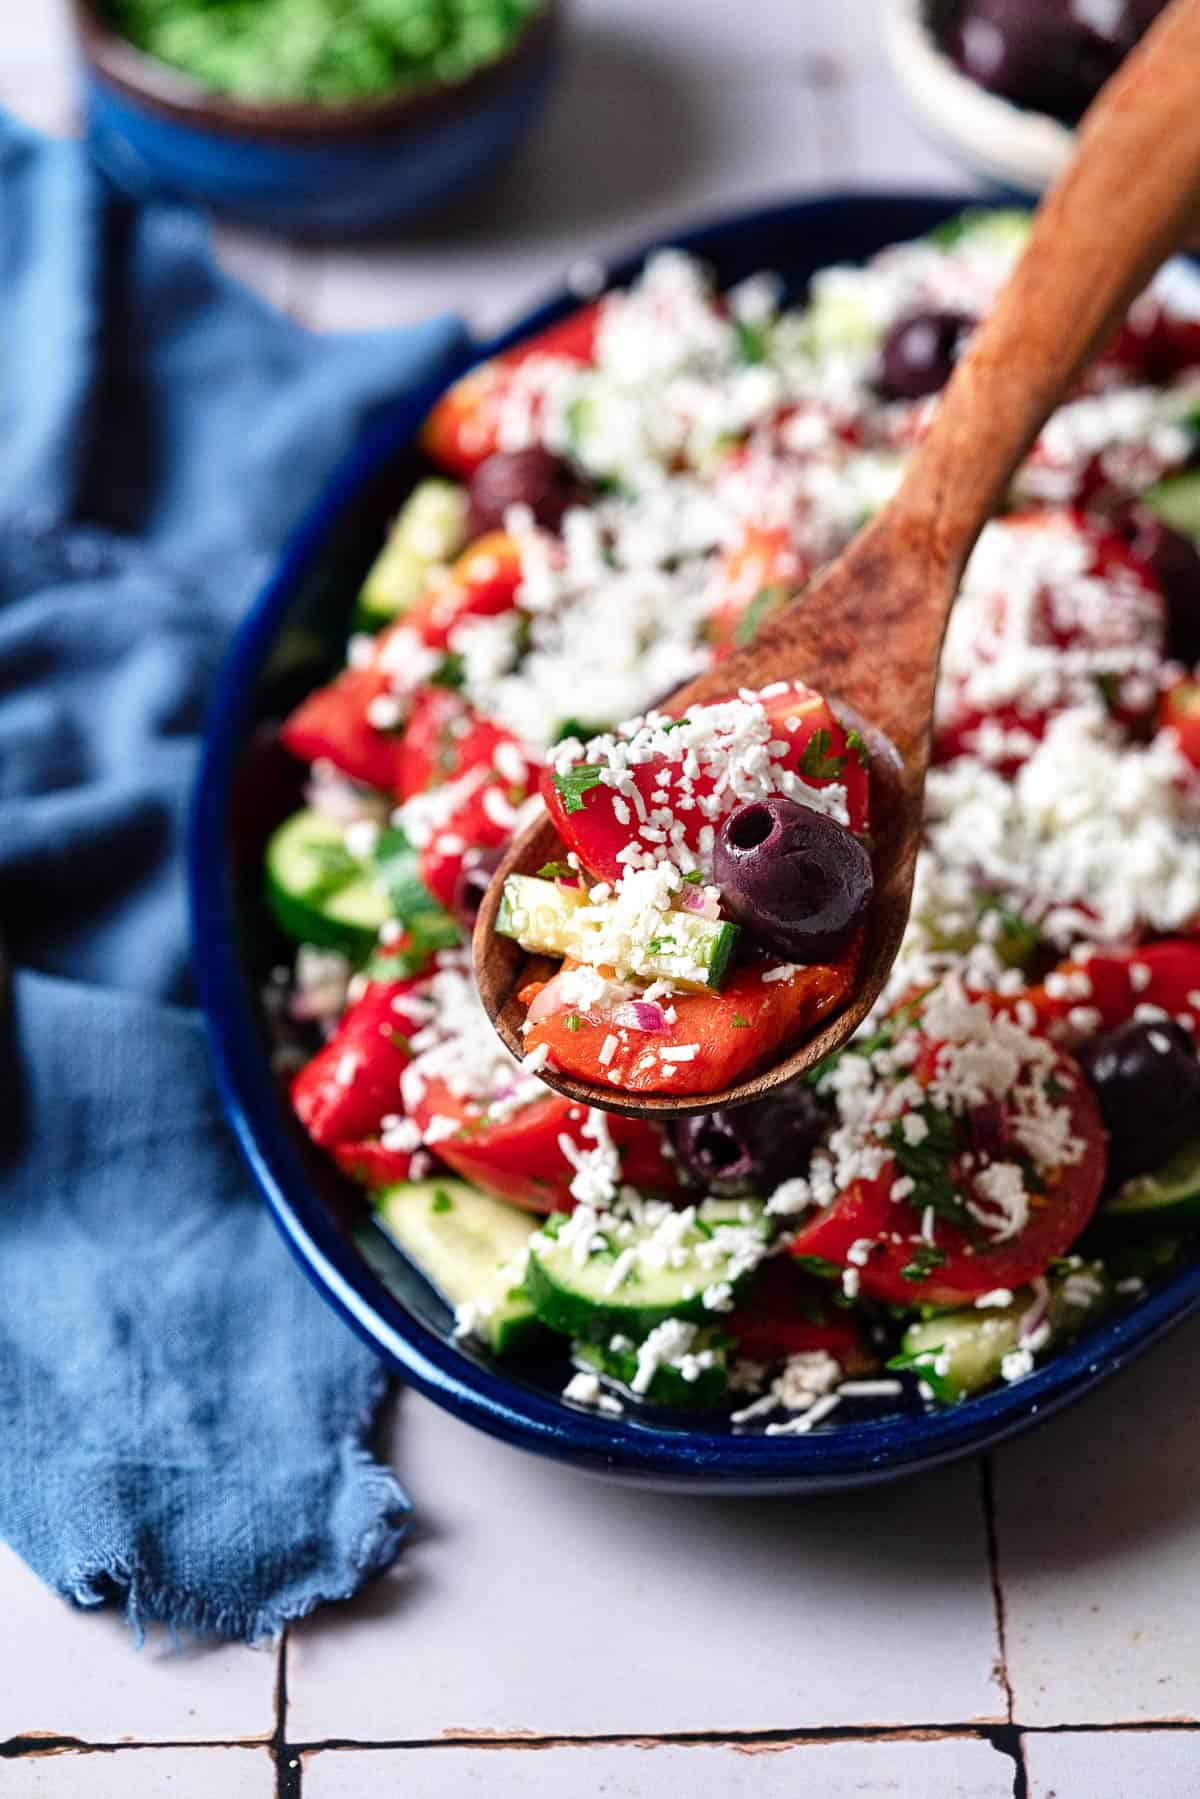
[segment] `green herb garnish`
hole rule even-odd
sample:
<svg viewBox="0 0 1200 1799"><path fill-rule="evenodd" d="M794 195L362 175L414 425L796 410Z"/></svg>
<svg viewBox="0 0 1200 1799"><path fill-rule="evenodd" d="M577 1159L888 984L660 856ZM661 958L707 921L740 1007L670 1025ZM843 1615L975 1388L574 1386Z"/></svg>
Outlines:
<svg viewBox="0 0 1200 1799"><path fill-rule="evenodd" d="M739 1013L735 1013L730 1022L732 1028L749 1028L749 1020Z"/></svg>
<svg viewBox="0 0 1200 1799"><path fill-rule="evenodd" d="M579 764L563 773L554 773L553 784L562 797L566 813L571 815L584 809L583 795L601 783L603 768L600 764Z"/></svg>
<svg viewBox="0 0 1200 1799"><path fill-rule="evenodd" d="M536 871L539 878L556 880L576 878L576 871L566 861L550 861L545 863Z"/></svg>
<svg viewBox="0 0 1200 1799"><path fill-rule="evenodd" d="M834 780L843 772L846 762L846 756L831 754L832 734L828 728L822 727L815 731L806 745L800 760L799 768L801 773L808 778L816 780Z"/></svg>
<svg viewBox="0 0 1200 1799"><path fill-rule="evenodd" d="M944 1346L940 1345L906 1353L899 1353L888 1360L885 1365L890 1372L914 1372L941 1403L952 1403L957 1396L954 1386L946 1376L937 1372L934 1365L937 1359L943 1352Z"/></svg>
<svg viewBox="0 0 1200 1799"><path fill-rule="evenodd" d="M925 1280L937 1269L947 1262L947 1253L936 1244L920 1243L915 1249L909 1262L901 1268L901 1277L914 1283Z"/></svg>
<svg viewBox="0 0 1200 1799"><path fill-rule="evenodd" d="M432 1197L430 1209L435 1214L443 1214L453 1210L453 1200L449 1193L443 1188L438 1188Z"/></svg>
<svg viewBox="0 0 1200 1799"><path fill-rule="evenodd" d="M870 765L870 754L868 746L859 732L852 727L847 734L847 749L856 755L862 768L869 769Z"/></svg>

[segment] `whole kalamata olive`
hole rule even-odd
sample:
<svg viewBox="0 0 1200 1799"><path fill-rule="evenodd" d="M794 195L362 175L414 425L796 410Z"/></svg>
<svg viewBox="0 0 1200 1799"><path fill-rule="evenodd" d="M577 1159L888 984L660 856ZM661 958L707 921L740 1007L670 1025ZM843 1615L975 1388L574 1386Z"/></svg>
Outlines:
<svg viewBox="0 0 1200 1799"><path fill-rule="evenodd" d="M793 962L809 963L833 960L846 949L874 891L870 857L856 837L830 817L783 795L773 795L733 811L721 824L714 850L714 875L727 910L763 947Z"/></svg>
<svg viewBox="0 0 1200 1799"><path fill-rule="evenodd" d="M538 445L517 451L493 453L474 469L468 485L468 531L471 538L487 530L502 528L508 508L519 505L529 507L539 527L557 533L568 508L588 505L594 496L590 483L573 464Z"/></svg>
<svg viewBox="0 0 1200 1799"><path fill-rule="evenodd" d="M897 400L915 400L939 391L946 383L975 321L969 314L948 310L930 310L911 314L899 320L888 332L881 346L878 387L886 397Z"/></svg>
<svg viewBox="0 0 1200 1799"><path fill-rule="evenodd" d="M828 1130L828 1117L806 1082L794 1082L776 1091L768 1098L731 1110L718 1109L676 1120L670 1128L681 1172L690 1185L720 1195L755 1194L767 1198L786 1180L806 1173L812 1152Z"/></svg>
<svg viewBox="0 0 1200 1799"><path fill-rule="evenodd" d="M1130 1021L1093 1039L1076 1054L1096 1095L1109 1137L1109 1174L1114 1183L1154 1169L1200 1131L1200 1061L1187 1031L1172 1021Z"/></svg>
<svg viewBox="0 0 1200 1799"><path fill-rule="evenodd" d="M951 32L944 47L968 78L1021 106L1075 122L1119 62L1125 46L1095 32L1081 17L1072 0L1044 0L1037 6L1026 0L966 0L956 29Z"/></svg>
<svg viewBox="0 0 1200 1799"><path fill-rule="evenodd" d="M1163 522L1148 507L1132 502L1114 521L1136 558L1144 564L1163 592L1167 611L1166 654L1192 668L1200 659L1200 555L1191 539Z"/></svg>
<svg viewBox="0 0 1200 1799"><path fill-rule="evenodd" d="M465 852L455 886L452 909L454 917L468 936L473 930L477 914L485 893L502 858L503 851L499 848L486 849L472 847Z"/></svg>

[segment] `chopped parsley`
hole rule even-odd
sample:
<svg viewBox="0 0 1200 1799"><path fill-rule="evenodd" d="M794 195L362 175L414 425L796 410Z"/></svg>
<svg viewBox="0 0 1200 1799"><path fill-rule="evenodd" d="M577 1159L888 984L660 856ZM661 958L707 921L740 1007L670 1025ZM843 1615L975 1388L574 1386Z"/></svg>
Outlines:
<svg viewBox="0 0 1200 1799"><path fill-rule="evenodd" d="M730 1022L732 1028L749 1028L749 1020L739 1013L735 1013Z"/></svg>
<svg viewBox="0 0 1200 1799"><path fill-rule="evenodd" d="M792 1258L796 1267L822 1279L831 1279L840 1281L843 1270L839 1265L825 1258L812 1255L799 1255Z"/></svg>
<svg viewBox="0 0 1200 1799"><path fill-rule="evenodd" d="M895 1355L884 1364L889 1372L913 1372L927 1385L936 1399L943 1403L952 1403L957 1396L956 1388L946 1375L937 1373L934 1363L943 1352L942 1344Z"/></svg>
<svg viewBox="0 0 1200 1799"><path fill-rule="evenodd" d="M899 1173L914 1181L914 1189L906 1202L916 1213L931 1207L934 1216L963 1229L969 1229L972 1223L963 1198L951 1177L950 1164L962 1147L960 1124L953 1114L927 1103L914 1113L926 1123L927 1133L920 1143L912 1144L905 1137L902 1118L896 1119L889 1128L887 1140Z"/></svg>
<svg viewBox="0 0 1200 1799"><path fill-rule="evenodd" d="M430 1211L435 1214L443 1214L453 1210L453 1200L450 1194L443 1188L438 1188L431 1199Z"/></svg>
<svg viewBox="0 0 1200 1799"><path fill-rule="evenodd" d="M835 780L843 772L847 759L845 755L832 755L832 734L828 728L822 727L816 730L806 745L801 757L799 767L801 774L813 780Z"/></svg>
<svg viewBox="0 0 1200 1799"><path fill-rule="evenodd" d="M1119 704L1122 681L1121 675L1114 671L1106 671L1093 675L1094 683L1106 707L1110 712L1115 711Z"/></svg>
<svg viewBox="0 0 1200 1799"><path fill-rule="evenodd" d="M553 784L562 797L566 814L573 814L584 809L583 795L600 784L603 772L602 764L584 764L575 766L563 773L554 773Z"/></svg>
<svg viewBox="0 0 1200 1799"><path fill-rule="evenodd" d="M581 1021L580 1016L576 1013L569 1013L564 1021L565 1027L569 1032L577 1032L581 1026Z"/></svg>
<svg viewBox="0 0 1200 1799"><path fill-rule="evenodd" d="M740 361L747 364L760 364L766 361L768 356L768 328L761 324L752 324L742 319L735 319L734 324Z"/></svg>
<svg viewBox="0 0 1200 1799"><path fill-rule="evenodd" d="M935 1244L920 1243L915 1248L909 1262L901 1268L901 1277L909 1281L916 1282L925 1280L938 1268L945 1264L947 1257L946 1251Z"/></svg>
<svg viewBox="0 0 1200 1799"><path fill-rule="evenodd" d="M758 593L737 622L734 636L736 647L745 647L753 640L766 617L779 608L786 596L783 589L776 584L764 588Z"/></svg>
<svg viewBox="0 0 1200 1799"><path fill-rule="evenodd" d="M536 872L538 878L555 880L576 878L576 872L566 861L550 861L543 864Z"/></svg>
<svg viewBox="0 0 1200 1799"><path fill-rule="evenodd" d="M447 651L437 668L429 678L432 685L455 691L461 690L464 680L464 659L458 652Z"/></svg>
<svg viewBox="0 0 1200 1799"><path fill-rule="evenodd" d="M697 868L688 872L682 876L684 882L691 885L698 885L702 883L704 879L703 872Z"/></svg>
<svg viewBox="0 0 1200 1799"><path fill-rule="evenodd" d="M870 751L862 735L856 729L852 728L847 733L847 749L855 755L863 769L870 769Z"/></svg>
<svg viewBox="0 0 1200 1799"><path fill-rule="evenodd" d="M659 954L671 951L678 948L677 940L673 936L654 937L648 942L647 949L650 954Z"/></svg>

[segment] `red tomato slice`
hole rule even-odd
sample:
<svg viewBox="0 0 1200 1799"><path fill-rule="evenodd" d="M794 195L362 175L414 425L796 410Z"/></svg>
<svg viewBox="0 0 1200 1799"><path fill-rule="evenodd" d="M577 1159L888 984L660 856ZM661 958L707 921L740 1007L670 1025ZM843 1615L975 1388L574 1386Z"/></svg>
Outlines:
<svg viewBox="0 0 1200 1799"><path fill-rule="evenodd" d="M405 799L455 780L482 763L493 767L496 750L503 744L516 744L509 734L499 726L478 714L454 691L435 685L417 690L403 737L400 764L400 793Z"/></svg>
<svg viewBox="0 0 1200 1799"><path fill-rule="evenodd" d="M435 1118L457 1120L461 1133L448 1138L436 1133L431 1149L450 1167L482 1189L524 1209L540 1212L573 1208L569 1188L576 1169L560 1145L564 1137L583 1151L596 1148L593 1140L583 1134L588 1111L563 1097L549 1092L503 1121L488 1121L440 1080L429 1080L411 1116L426 1131ZM678 1187L673 1165L664 1154L662 1132L646 1121L607 1115L613 1141L621 1151L623 1178L644 1192L672 1196Z"/></svg>
<svg viewBox="0 0 1200 1799"><path fill-rule="evenodd" d="M1173 732L1181 753L1194 768L1200 769L1200 682L1187 680L1176 683L1162 698L1159 725Z"/></svg>
<svg viewBox="0 0 1200 1799"><path fill-rule="evenodd" d="M411 1175L413 1156L410 1152L386 1148L378 1138L369 1138L359 1142L333 1144L331 1151L333 1158L344 1174L358 1184L372 1190L407 1181Z"/></svg>
<svg viewBox="0 0 1200 1799"><path fill-rule="evenodd" d="M400 791L405 750L400 732L380 729L369 723L368 710L374 700L389 693L390 681L385 671L371 666L361 669L346 669L333 681L311 692L290 715L281 728L281 741L292 754L305 762L328 761L345 775L388 793Z"/></svg>
<svg viewBox="0 0 1200 1799"><path fill-rule="evenodd" d="M474 783L470 773L463 779L464 799L450 814L420 854L420 876L427 889L446 909L452 908L464 861L471 851L497 849L507 842L518 821L520 806L535 784L535 771L530 765L523 781L510 783L493 770Z"/></svg>
<svg viewBox="0 0 1200 1799"><path fill-rule="evenodd" d="M845 786L850 829L857 832L866 829L868 812L868 774L858 751L849 744L846 732L822 696L798 685L781 694L772 694L762 702L776 741L788 744L787 753L776 760L776 767L796 771L807 784L817 789L838 782ZM616 881L625 868L617 856L632 839L637 824L631 807L608 785L597 784L566 797L551 770L545 770L540 788L553 823L569 849L578 854L585 867L599 880ZM648 812L666 806L683 821L685 842L694 850L704 828L720 821L708 818L695 806L680 809L682 764L656 755L632 769L632 779ZM805 752L820 732L825 734L808 754L809 770L834 765L837 772L824 776L805 770ZM704 772L694 782L695 796L711 793L716 782ZM671 778L662 786L656 784L664 772ZM733 810L738 802L731 797L726 810ZM584 752L577 766L587 766Z"/></svg>
<svg viewBox="0 0 1200 1799"><path fill-rule="evenodd" d="M818 1022L844 1004L851 991L859 952L857 947L836 965L799 968L790 981L763 982L762 976L773 964L758 963L739 970L719 993L679 994L671 1000L677 1019L666 1033L616 1029L601 1013L594 1017L566 1009L554 1012L531 1028L526 1039L530 1051L546 1044L552 1068L596 1084L609 1084L630 1092L660 1092L682 1095L719 1092L753 1066L766 1061L784 1044L810 1032ZM693 1048L696 1054L685 1060L664 1060L661 1052ZM539 989L530 986L520 996L529 1003Z"/></svg>
<svg viewBox="0 0 1200 1799"><path fill-rule="evenodd" d="M1057 1076L1067 1091L1062 1102L1070 1108L1072 1135L1084 1142L1084 1153L1080 1161L1049 1172L1043 1192L1033 1196L1029 1222L1016 1238L1000 1244L969 1236L952 1222L939 1219L934 1224L933 1241L941 1260L935 1268L922 1267L921 1215L906 1201L893 1201L890 1191L900 1172L890 1158L875 1179L855 1181L795 1236L790 1247L795 1255L817 1257L841 1267L850 1267L849 1251L857 1242L873 1246L859 1272L860 1294L889 1304L954 1307L996 1288L1016 1289L1042 1273L1054 1257L1066 1254L1092 1216L1103 1185L1106 1166L1106 1139L1096 1101L1076 1062L1064 1051L1057 1049ZM969 1185L969 1175L960 1173L958 1185Z"/></svg>
<svg viewBox="0 0 1200 1799"><path fill-rule="evenodd" d="M395 982L372 982L365 994L346 1011L331 1038L294 1078L290 1088L293 1108L312 1141L326 1148L375 1136L384 1117L402 1111L399 1080L410 1058L407 1040L422 1024L404 1002L418 984L412 979Z"/></svg>
<svg viewBox="0 0 1200 1799"><path fill-rule="evenodd" d="M446 648L454 628L465 619L491 617L515 610L515 597L522 578L519 546L502 530L483 534L460 555L443 579L414 602L399 623L415 631L430 648Z"/></svg>
<svg viewBox="0 0 1200 1799"><path fill-rule="evenodd" d="M584 366L594 361L596 334L603 301L597 300L493 359L486 361L454 383L434 406L422 430L420 443L432 460L458 477L466 477L499 447L498 432L503 401L511 386L514 373L534 357L555 358Z"/></svg>
<svg viewBox="0 0 1200 1799"><path fill-rule="evenodd" d="M737 541L722 555L718 580L722 597L705 623L705 634L718 661L751 641L762 623L798 592L809 572L792 546L788 530L746 525Z"/></svg>
<svg viewBox="0 0 1200 1799"><path fill-rule="evenodd" d="M1200 1021L1200 943L1179 936L1128 949L1099 951L1083 961L1064 961L1041 983L1016 996L987 995L990 1007L1022 1017L1022 1005L1034 1007L1038 1028L1059 1040L1080 1041L1130 1020L1139 1004L1158 1007L1193 1030Z"/></svg>
<svg viewBox="0 0 1200 1799"><path fill-rule="evenodd" d="M857 1317L832 1303L827 1286L803 1275L795 1266L776 1256L762 1266L745 1301L722 1322L722 1329L736 1340L736 1355L769 1364L822 1349L839 1361L846 1372L861 1373L877 1364Z"/></svg>

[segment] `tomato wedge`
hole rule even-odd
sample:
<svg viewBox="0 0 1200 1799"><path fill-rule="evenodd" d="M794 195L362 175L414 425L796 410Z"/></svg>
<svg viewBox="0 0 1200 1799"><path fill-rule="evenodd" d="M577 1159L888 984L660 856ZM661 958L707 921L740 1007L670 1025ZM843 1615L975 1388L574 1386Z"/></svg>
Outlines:
<svg viewBox="0 0 1200 1799"><path fill-rule="evenodd" d="M761 1267L744 1302L722 1322L722 1329L735 1339L737 1355L770 1365L797 1355L823 1350L836 1359L847 1373L863 1373L877 1364L858 1319L833 1303L827 1286L802 1274L795 1265L775 1256Z"/></svg>
<svg viewBox="0 0 1200 1799"><path fill-rule="evenodd" d="M1200 682L1186 680L1176 683L1162 698L1159 720L1161 728L1170 730L1174 735L1181 753L1194 768L1200 769Z"/></svg>
<svg viewBox="0 0 1200 1799"><path fill-rule="evenodd" d="M428 890L447 910L453 906L459 878L466 856L473 850L495 850L505 843L519 822L519 808L536 788L537 769L512 740L497 732L498 743L506 744L507 753L499 756L505 771L498 769L495 746L486 768L478 762L459 779L461 798L447 814L420 856L420 877Z"/></svg>
<svg viewBox="0 0 1200 1799"><path fill-rule="evenodd" d="M503 1120L488 1120L443 1082L432 1078L412 1110L413 1119L426 1131L438 1120L429 1147L452 1169L484 1190L519 1207L536 1212L571 1209L575 1203L569 1191L576 1167L561 1147L564 1138L582 1153L597 1147L585 1132L588 1110L550 1091ZM672 1163L665 1156L661 1131L645 1121L606 1114L612 1139L621 1153L623 1178L644 1192L671 1195L678 1186ZM458 1134L446 1135L441 1120L455 1121Z"/></svg>
<svg viewBox="0 0 1200 1799"><path fill-rule="evenodd" d="M514 610L516 594L522 579L520 551L513 539L503 531L487 531L463 552L442 579L430 587L405 613L400 624L414 631L429 648L446 649L455 627L467 619L493 617Z"/></svg>
<svg viewBox="0 0 1200 1799"><path fill-rule="evenodd" d="M401 1112L400 1077L410 1058L408 1040L422 1022L405 1001L419 984L414 978L395 982L371 982L363 996L348 1008L330 1039L294 1078L290 1089L293 1108L311 1139L325 1149L377 1135L383 1117Z"/></svg>
<svg viewBox="0 0 1200 1799"><path fill-rule="evenodd" d="M822 696L798 683L781 693L768 689L761 702L772 732L771 742L787 747L770 758L775 769L794 772L807 785L819 790L837 782L845 788L849 827L856 832L866 829L868 810L868 780L865 751L846 731ZM618 858L633 837L638 823L634 805L588 773L596 768L585 749L565 775L545 770L540 784L543 798L560 837L598 880L617 881L626 865ZM631 777L646 811L669 810L683 825L684 841L695 851L703 833L740 802L731 794L715 817L708 817L694 802L714 792L717 780L705 769L695 776L684 759L671 760L657 752L631 767Z"/></svg>
<svg viewBox="0 0 1200 1799"><path fill-rule="evenodd" d="M414 1157L411 1152L388 1148L377 1138L369 1138L359 1142L338 1143L332 1146L331 1153L335 1162L348 1178L369 1189L377 1189L408 1180L411 1175Z"/></svg>
<svg viewBox="0 0 1200 1799"><path fill-rule="evenodd" d="M511 391L516 373L534 358L553 358L584 366L594 361L597 329L603 302L598 299L507 351L479 365L455 382L434 406L422 430L420 442L431 459L456 476L467 477L485 459L499 448L499 426L504 400Z"/></svg>
<svg viewBox="0 0 1200 1799"><path fill-rule="evenodd" d="M1030 1199L1028 1221L1013 1239L1001 1242L968 1232L951 1220L935 1217L932 1233L923 1234L919 1200L893 1199L891 1190L902 1172L890 1157L875 1178L855 1180L792 1239L792 1253L857 1270L859 1292L866 1297L900 1306L958 1306L989 1290L1018 1288L1043 1273L1050 1261L1068 1251L1092 1216L1103 1185L1106 1166L1106 1139L1096 1101L1078 1065L1064 1050L1055 1049L1055 1065L1048 1073L1062 1104L1070 1110L1070 1134L1084 1146L1080 1159L1048 1171ZM958 1191L978 1197L975 1171L956 1160L950 1172Z"/></svg>
<svg viewBox="0 0 1200 1799"><path fill-rule="evenodd" d="M670 1002L677 1016L665 1033L616 1028L603 1012L592 1015L566 1009L551 1013L528 1031L526 1041L530 1051L546 1045L552 1068L596 1084L610 1084L633 1092L661 1092L681 1095L719 1092L756 1064L765 1062L784 1044L812 1030L818 1022L841 1006L850 994L859 951L857 946L835 965L797 968L789 979L763 981L774 965L766 961L742 968L716 993L678 994ZM520 996L530 1004L540 988L531 984Z"/></svg>
<svg viewBox="0 0 1200 1799"><path fill-rule="evenodd" d="M390 692L390 678L385 670L370 666L346 669L331 682L311 692L294 710L281 727L281 740L288 751L303 762L327 761L348 777L392 794L401 790L405 752L401 734L372 725L369 715L372 703Z"/></svg>
<svg viewBox="0 0 1200 1799"><path fill-rule="evenodd" d="M1005 1011L1022 1020L1031 1006L1038 1028L1060 1041L1079 1042L1129 1020L1140 1005L1158 1008L1189 1028L1200 1028L1200 942L1177 936L1127 949L1097 951L1085 960L1063 961L1041 982L1017 996L990 994L986 998L993 1011Z"/></svg>
<svg viewBox="0 0 1200 1799"><path fill-rule="evenodd" d="M718 661L751 641L761 625L799 590L809 573L791 543L790 534L785 528L769 528L748 523L735 543L722 554L718 578L721 598L705 623L705 635Z"/></svg>

